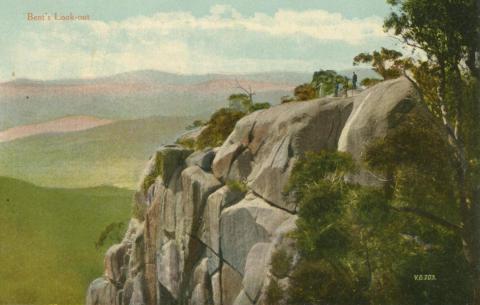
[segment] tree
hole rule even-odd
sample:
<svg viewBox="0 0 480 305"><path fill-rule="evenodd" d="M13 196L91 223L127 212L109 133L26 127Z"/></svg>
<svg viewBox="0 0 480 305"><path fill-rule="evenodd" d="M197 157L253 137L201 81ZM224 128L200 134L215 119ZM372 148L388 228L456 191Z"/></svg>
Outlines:
<svg viewBox="0 0 480 305"><path fill-rule="evenodd" d="M362 53L354 57L354 61L353 64L356 65L363 63L372 64L373 70L383 77L384 80L393 79L399 77L402 73L402 68L401 63L403 62L399 59L403 56L399 51L387 49L382 47L380 52L374 51L371 53Z"/></svg>
<svg viewBox="0 0 480 305"><path fill-rule="evenodd" d="M473 304L480 305L480 171L479 167L480 153L480 109L478 91L478 82L479 64L475 57L479 54L478 42L480 34L478 6L476 0L387 0L394 10L385 22L385 28L393 31L406 44L425 53L428 59L417 75L418 76L427 70L432 73L433 86L422 88L425 79L417 79L415 84L427 99L432 99L429 107L433 114L439 116L448 139L451 150L449 156L454 164L455 172L454 182L457 189L456 198L450 202L451 206L456 207L460 215L460 220L449 229L462 238L465 257L469 264L475 285L473 291L474 299ZM424 218L427 216L411 211L419 217ZM440 223L446 219L438 218L435 222ZM437 88L437 94L432 93L432 87Z"/></svg>
<svg viewBox="0 0 480 305"><path fill-rule="evenodd" d="M249 112L249 111L253 105L253 100L252 100L250 95L243 93L239 93L237 94L231 94L228 99L229 101L229 108L236 109L234 110L245 112Z"/></svg>
<svg viewBox="0 0 480 305"><path fill-rule="evenodd" d="M253 92L251 87L247 88L243 87L236 79L237 84L237 88L243 92L241 93L231 94L228 99L229 101L229 108L246 113L250 113L257 110L266 109L272 106L267 102L259 103L255 103L253 99L255 92Z"/></svg>
<svg viewBox="0 0 480 305"><path fill-rule="evenodd" d="M334 93L336 85L342 82L343 77L339 75L333 70L320 70L315 72L314 73L312 79L311 85L315 88L317 97L325 96Z"/></svg>

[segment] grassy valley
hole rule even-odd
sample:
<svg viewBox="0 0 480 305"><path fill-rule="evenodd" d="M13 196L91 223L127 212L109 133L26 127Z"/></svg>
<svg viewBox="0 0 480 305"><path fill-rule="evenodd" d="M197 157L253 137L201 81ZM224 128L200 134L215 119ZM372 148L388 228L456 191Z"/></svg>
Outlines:
<svg viewBox="0 0 480 305"><path fill-rule="evenodd" d="M129 218L132 191L110 187L101 187L81 189L64 189L42 188L16 179L0 177L0 265L0 304L83 304L85 291L89 282L101 273L105 247L96 250L95 242L103 228L112 222L125 221Z"/></svg>
<svg viewBox="0 0 480 305"><path fill-rule="evenodd" d="M33 136L8 142L0 143L0 166L3 175L28 181L43 186L82 187L101 185L111 185L134 189L146 162L156 147L162 144L171 143L194 118L188 117L152 117L144 119L121 121L83 131L61 134L46 134Z"/></svg>

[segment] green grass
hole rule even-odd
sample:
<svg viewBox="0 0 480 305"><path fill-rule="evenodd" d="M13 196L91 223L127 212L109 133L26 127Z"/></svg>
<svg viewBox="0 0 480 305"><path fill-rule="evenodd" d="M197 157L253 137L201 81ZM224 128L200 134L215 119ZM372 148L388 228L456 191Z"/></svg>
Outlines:
<svg viewBox="0 0 480 305"><path fill-rule="evenodd" d="M2 175L21 179L41 186L56 187L89 187L99 185L112 185L124 188L136 189L138 181L149 157L162 144L169 144L173 142L176 136L183 132L185 127L192 121L193 117L152 117L143 119L127 121L122 121L84 131L62 134L50 134L34 136L9 142L0 143L0 167Z"/></svg>
<svg viewBox="0 0 480 305"><path fill-rule="evenodd" d="M104 253L108 245L99 249L95 249L95 243L103 229L112 222L125 221L130 217L132 191L111 187L100 187L81 189L56 189L39 187L16 179L0 177L0 304L83 304L86 290L90 281L102 274Z"/></svg>

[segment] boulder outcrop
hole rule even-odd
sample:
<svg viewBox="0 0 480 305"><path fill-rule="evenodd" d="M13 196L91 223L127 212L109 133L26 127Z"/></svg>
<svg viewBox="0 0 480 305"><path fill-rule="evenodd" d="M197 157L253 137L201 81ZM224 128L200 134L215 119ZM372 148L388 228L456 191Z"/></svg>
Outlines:
<svg viewBox="0 0 480 305"><path fill-rule="evenodd" d="M275 278L271 271L271 258L276 251L285 251L295 260L294 242L287 234L295 229L297 206L294 200L283 193L296 160L307 151L340 150L350 152L358 161L362 157L366 144L378 137L383 137L396 125L403 115L417 108L417 95L407 78L384 82L353 97L343 98L327 98L310 101L284 104L252 113L237 122L235 129L221 147L193 153L179 145L161 147L150 160L139 192L136 197L137 204L143 204L147 209L144 221L132 220L123 241L109 249L106 255L104 276L92 282L87 293L87 305L165 305L182 304L201 305L264 305L266 289L270 280L275 279L284 286L289 278ZM231 188L232 181L245 186L245 190ZM363 176L358 181L363 184L372 182Z"/></svg>

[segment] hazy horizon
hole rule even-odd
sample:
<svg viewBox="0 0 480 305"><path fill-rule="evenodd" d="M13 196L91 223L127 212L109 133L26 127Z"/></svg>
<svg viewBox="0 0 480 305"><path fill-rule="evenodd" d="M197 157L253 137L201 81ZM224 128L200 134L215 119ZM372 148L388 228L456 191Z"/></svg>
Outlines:
<svg viewBox="0 0 480 305"><path fill-rule="evenodd" d="M226 0L221 3L210 1L199 3L190 3L186 1L147 1L140 8L135 1L128 0L121 4L101 4L90 1L79 3L60 3L56 1L45 0L34 2L18 2L7 6L3 4L0 13L3 31L0 35L1 48L0 83L17 78L45 80L99 78L132 71L155 70L184 75L227 74L248 74L275 71L310 73L319 69L342 70L352 68L352 58L360 52L371 51L381 45L392 48L399 48L398 43L383 31L383 20L389 12L388 6L381 0L337 1L334 5L321 1L282 1L252 5ZM54 15L89 16L88 20L58 21Z"/></svg>
<svg viewBox="0 0 480 305"><path fill-rule="evenodd" d="M0 79L0 85L14 81L36 81L40 82L61 81L91 80L106 79L117 77L117 76L138 74L143 73L156 73L160 74L184 77L194 77L217 76L231 77L242 76L250 77L255 76L281 74L289 74L306 75L311 76L315 70L316 71L323 68L313 69L306 71L280 70L270 70L254 72L226 73L217 72L195 73L181 73L152 69L146 69L134 70L99 76L72 77L58 78L45 78L43 79L18 76L16 75L10 79L4 80ZM358 71L375 73L371 68L359 66L353 66L350 68L336 70L340 74L353 71ZM330 68L325 68L322 70L334 70Z"/></svg>

